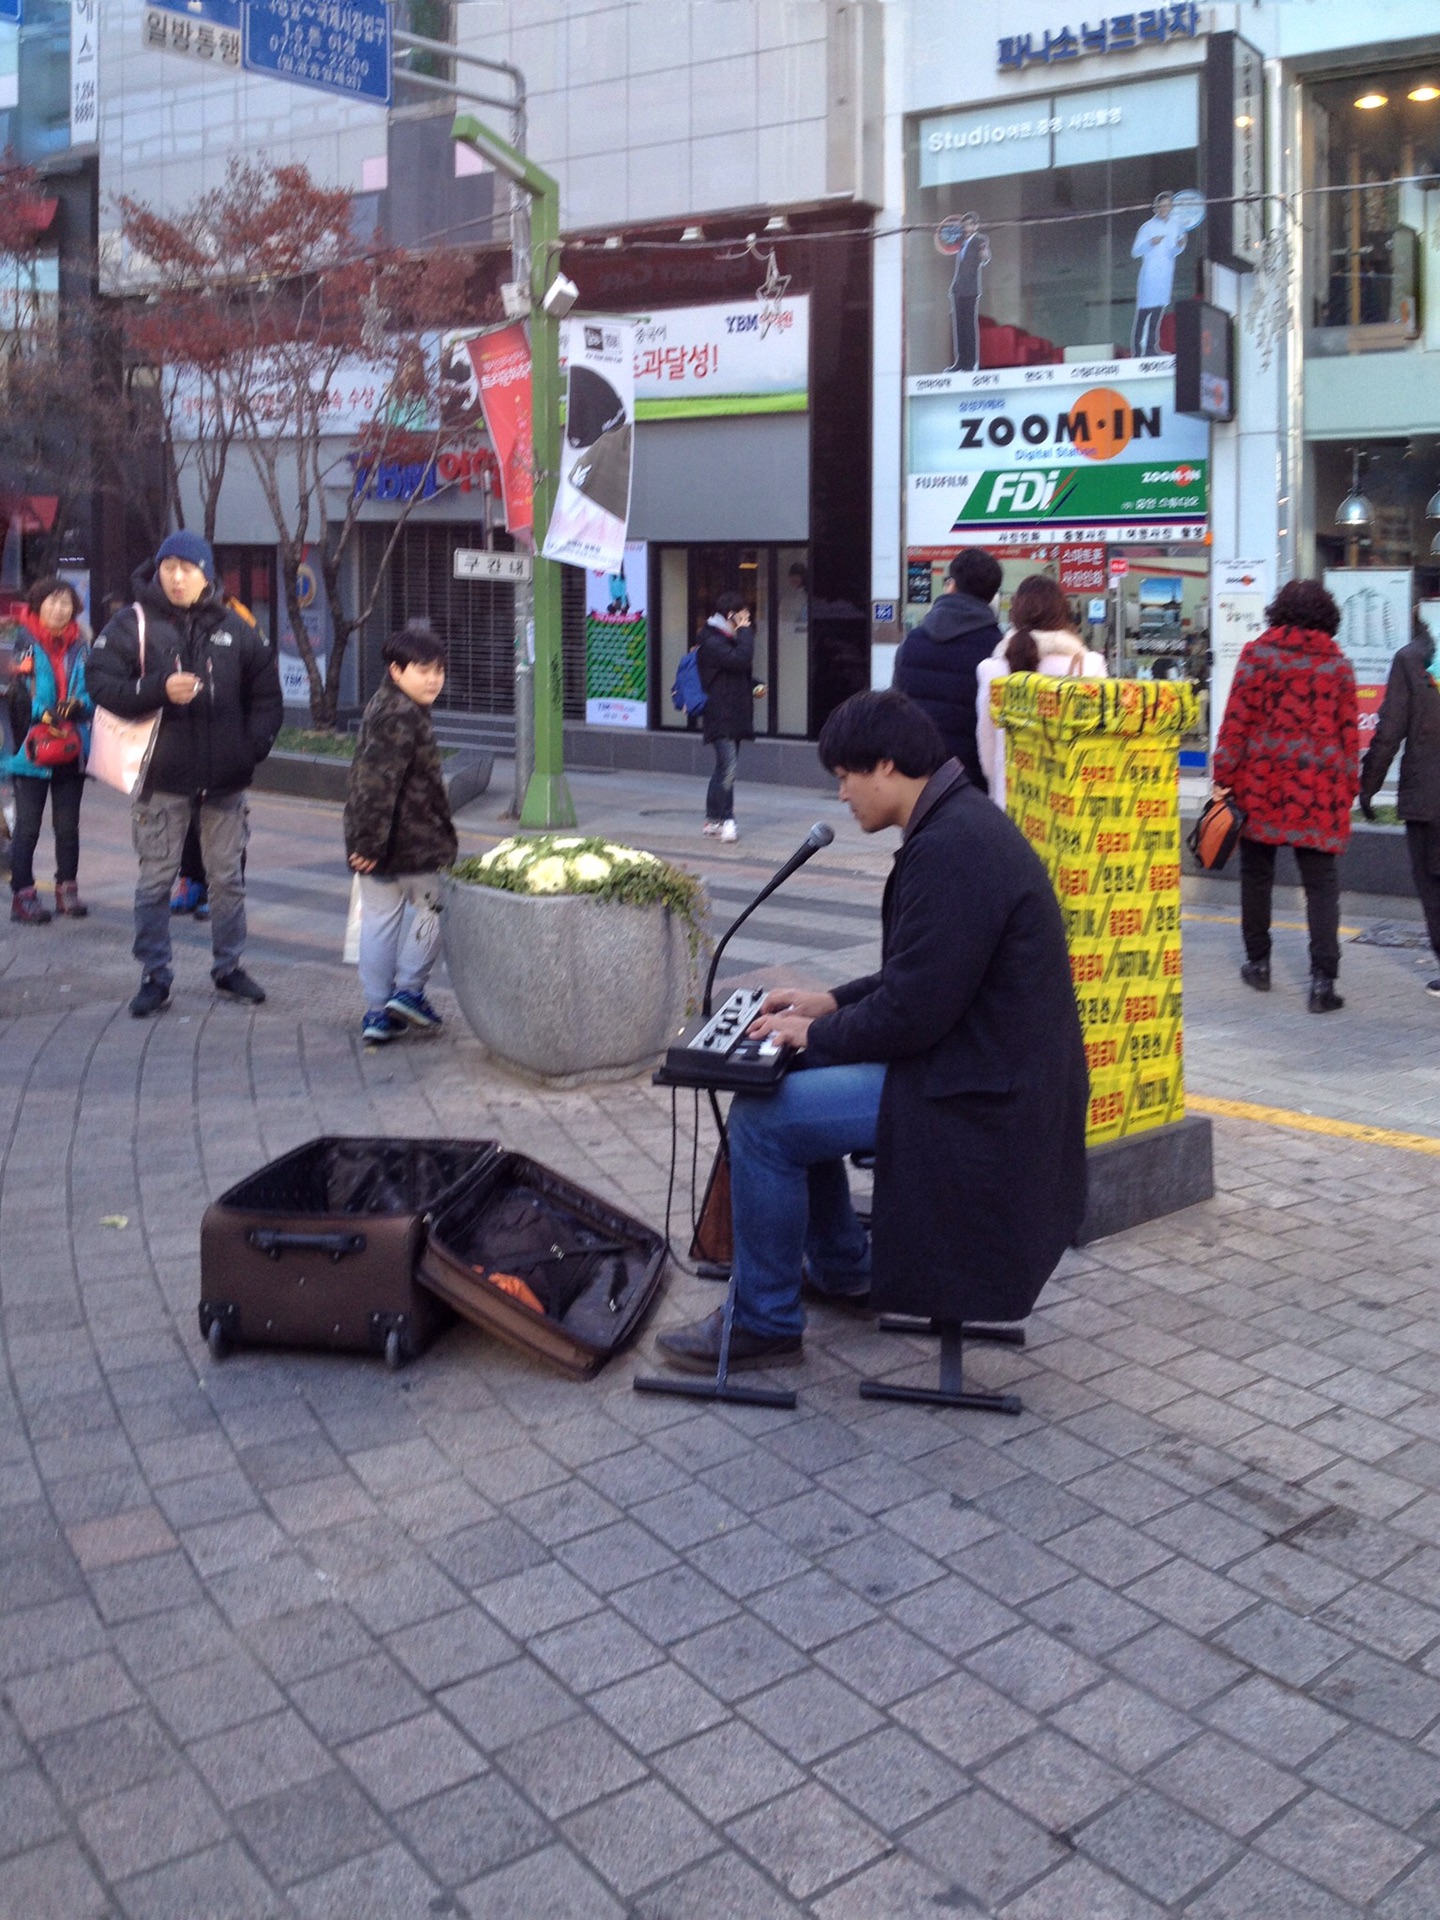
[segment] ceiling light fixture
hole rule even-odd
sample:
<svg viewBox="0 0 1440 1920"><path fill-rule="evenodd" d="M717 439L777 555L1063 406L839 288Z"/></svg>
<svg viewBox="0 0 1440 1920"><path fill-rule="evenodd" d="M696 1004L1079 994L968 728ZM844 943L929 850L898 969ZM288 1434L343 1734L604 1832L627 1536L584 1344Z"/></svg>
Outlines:
<svg viewBox="0 0 1440 1920"><path fill-rule="evenodd" d="M703 229L700 225L689 225L683 229L680 237L683 242L690 242L703 241L705 237Z"/></svg>
<svg viewBox="0 0 1440 1920"><path fill-rule="evenodd" d="M1436 489L1427 503L1425 511L1425 518L1433 520L1440 520L1440 488Z"/></svg>
<svg viewBox="0 0 1440 1920"><path fill-rule="evenodd" d="M767 221L764 229L764 233L773 234L789 233L790 229L788 218L781 212L770 217Z"/></svg>
<svg viewBox="0 0 1440 1920"><path fill-rule="evenodd" d="M1413 102L1422 103L1430 103L1440 98L1440 88L1430 83L1425 83L1409 91L1407 98Z"/></svg>
<svg viewBox="0 0 1440 1920"><path fill-rule="evenodd" d="M1350 490L1340 503L1336 515L1336 527L1356 536L1369 530L1373 519L1373 507L1360 488L1360 456L1358 451L1352 449L1352 478Z"/></svg>
<svg viewBox="0 0 1440 1920"><path fill-rule="evenodd" d="M1373 91L1363 94L1354 101L1355 108L1368 111L1382 108L1388 104L1388 97L1382 93Z"/></svg>

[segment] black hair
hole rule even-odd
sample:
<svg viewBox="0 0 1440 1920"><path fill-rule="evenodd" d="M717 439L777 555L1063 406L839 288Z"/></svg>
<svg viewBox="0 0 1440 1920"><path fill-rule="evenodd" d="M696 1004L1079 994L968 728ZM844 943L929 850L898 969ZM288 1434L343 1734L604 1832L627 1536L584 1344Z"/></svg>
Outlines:
<svg viewBox="0 0 1440 1920"><path fill-rule="evenodd" d="M413 618L399 631L391 635L382 648L382 661L387 665L403 669L415 664L427 665L437 663L444 665L446 661L446 647L424 618Z"/></svg>
<svg viewBox="0 0 1440 1920"><path fill-rule="evenodd" d="M856 692L832 711L822 727L818 744L819 759L829 772L871 773L881 761L892 761L897 771L908 778L924 778L934 773L947 759L946 746L934 722L916 702L894 688Z"/></svg>
<svg viewBox="0 0 1440 1920"><path fill-rule="evenodd" d="M715 611L727 619L747 605L744 595L735 591L727 591L717 596L715 603Z"/></svg>
<svg viewBox="0 0 1440 1920"><path fill-rule="evenodd" d="M1003 574L1000 562L991 554L982 548L962 548L952 559L947 570L949 579L954 582L958 590L986 603L994 599L1002 584Z"/></svg>
<svg viewBox="0 0 1440 1920"><path fill-rule="evenodd" d="M1281 588L1265 612L1271 626L1296 628L1308 631L1317 631L1333 636L1341 625L1341 613L1336 601L1319 580L1291 580Z"/></svg>
<svg viewBox="0 0 1440 1920"><path fill-rule="evenodd" d="M1069 604L1055 579L1043 574L1033 574L1025 578L1016 589L1011 601L1010 618L1013 630L1006 646L1006 663L1013 672L1033 672L1038 669L1040 650L1035 631L1051 632L1074 629Z"/></svg>
<svg viewBox="0 0 1440 1920"><path fill-rule="evenodd" d="M78 620L84 613L83 599L71 583L55 575L50 575L37 580L28 591L25 603L30 612L38 614L43 603L53 592L65 592L71 597L72 620Z"/></svg>

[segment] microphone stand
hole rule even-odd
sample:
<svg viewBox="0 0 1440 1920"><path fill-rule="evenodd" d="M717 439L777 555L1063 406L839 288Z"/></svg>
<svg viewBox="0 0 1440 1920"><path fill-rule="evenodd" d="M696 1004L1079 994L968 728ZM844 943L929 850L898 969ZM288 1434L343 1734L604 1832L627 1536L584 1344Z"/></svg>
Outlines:
<svg viewBox="0 0 1440 1920"><path fill-rule="evenodd" d="M793 1410L798 1403L795 1391L730 1384L728 1374L737 1292L737 1282L733 1262L722 1315L721 1338L714 1379L688 1379L678 1376L636 1376L632 1384L638 1392ZM834 841L833 829L824 823L815 823L805 841L734 920L714 948L704 988L702 1015L707 1019L712 1012L713 989L719 960L730 940L752 913L786 880L824 846ZM720 1152L728 1160L728 1140L715 1089L708 1090L719 1136Z"/></svg>

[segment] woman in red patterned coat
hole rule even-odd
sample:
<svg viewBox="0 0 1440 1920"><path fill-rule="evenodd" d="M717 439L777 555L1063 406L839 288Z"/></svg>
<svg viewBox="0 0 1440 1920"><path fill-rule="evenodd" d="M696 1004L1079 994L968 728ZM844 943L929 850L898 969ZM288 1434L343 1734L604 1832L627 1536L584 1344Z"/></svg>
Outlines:
<svg viewBox="0 0 1440 1920"><path fill-rule="evenodd" d="M1337 856L1348 845L1351 811L1357 794L1359 750L1356 692L1352 667L1334 640L1341 616L1333 597L1317 581L1294 581L1283 587L1267 611L1269 630L1244 648L1238 661L1215 752L1213 774L1217 790L1230 792L1247 816L1240 842L1242 933L1247 957L1240 976L1250 987L1267 992L1271 983L1271 905L1277 847L1293 847L1306 899L1311 971L1309 1010L1320 1014L1344 1006L1334 987L1339 967L1339 890Z"/></svg>

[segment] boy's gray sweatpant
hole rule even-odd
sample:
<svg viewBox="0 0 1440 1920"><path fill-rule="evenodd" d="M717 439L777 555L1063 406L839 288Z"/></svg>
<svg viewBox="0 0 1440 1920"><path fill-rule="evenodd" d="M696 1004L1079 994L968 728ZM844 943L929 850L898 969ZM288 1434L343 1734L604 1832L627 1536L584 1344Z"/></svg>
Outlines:
<svg viewBox="0 0 1440 1920"><path fill-rule="evenodd" d="M443 883L439 873L416 873L385 876L360 875L362 909L359 951L359 977L367 1011L384 1007L393 994L403 992L422 993L435 963L440 935ZM407 904L412 910L408 926L403 925Z"/></svg>

